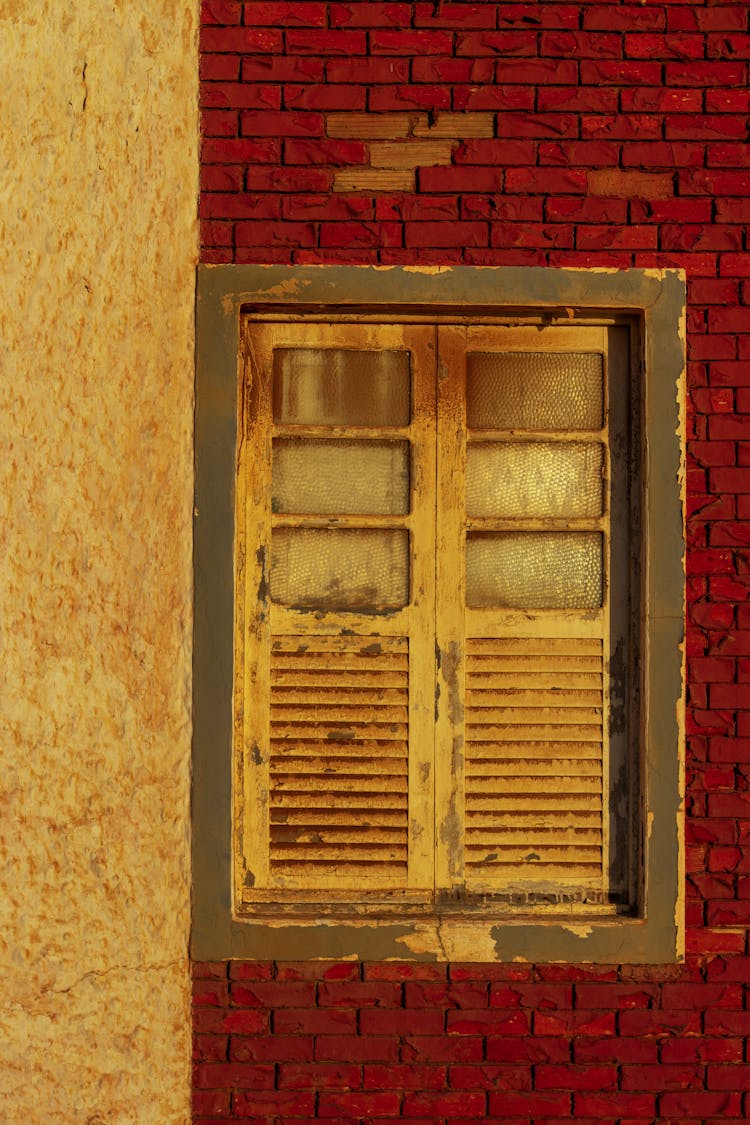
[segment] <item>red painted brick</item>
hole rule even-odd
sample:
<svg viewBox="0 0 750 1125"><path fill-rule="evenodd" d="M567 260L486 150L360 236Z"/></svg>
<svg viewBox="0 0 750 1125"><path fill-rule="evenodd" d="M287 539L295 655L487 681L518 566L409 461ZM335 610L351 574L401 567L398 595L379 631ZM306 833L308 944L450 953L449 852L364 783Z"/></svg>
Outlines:
<svg viewBox="0 0 750 1125"><path fill-rule="evenodd" d="M537 108L540 112L551 111L579 112L587 115L596 114L613 115L617 112L619 101L617 88L598 88L571 86L543 86L537 90ZM590 122L601 120L600 117L589 117Z"/></svg>
<svg viewBox="0 0 750 1125"><path fill-rule="evenodd" d="M571 1097L569 1093L516 1093L503 1091L489 1095L488 1106L491 1115L500 1119L511 1117L528 1118L535 1118L547 1121L554 1116L562 1116L566 1117L570 1115Z"/></svg>
<svg viewBox="0 0 750 1125"><path fill-rule="evenodd" d="M283 1036L276 1033L272 1035L251 1037L238 1035L231 1036L229 1040L229 1057L232 1061L241 1062L255 1061L260 1062L310 1062L313 1058L313 1045L314 1041L312 1036Z"/></svg>
<svg viewBox="0 0 750 1125"><path fill-rule="evenodd" d="M742 1062L744 1057L744 1039L694 1037L690 1038L666 1040L661 1046L661 1059L666 1063L681 1062Z"/></svg>
<svg viewBox="0 0 750 1125"><path fill-rule="evenodd" d="M618 1026L620 1034L624 1036L639 1036L678 1034L699 1034L701 1030L701 1020L700 1011L673 1011L632 1010L621 1012L618 1017Z"/></svg>
<svg viewBox="0 0 750 1125"><path fill-rule="evenodd" d="M352 1034L346 1035L321 1035L315 1037L314 1056L316 1061L371 1062L397 1062L399 1055L399 1042L397 1037L377 1036L358 1037Z"/></svg>
<svg viewBox="0 0 750 1125"><path fill-rule="evenodd" d="M241 78L243 82L261 81L267 83L318 83L324 80L324 61L319 58L299 56L253 55L243 57L241 61Z"/></svg>
<svg viewBox="0 0 750 1125"><path fill-rule="evenodd" d="M576 1063L596 1063L607 1062L623 1064L636 1063L657 1063L659 1046L655 1039L614 1037L599 1039L580 1038L572 1041L573 1058Z"/></svg>
<svg viewBox="0 0 750 1125"><path fill-rule="evenodd" d="M284 108L331 111L360 111L365 108L366 96L366 88L352 85L315 85L293 86L287 85L284 90Z"/></svg>
<svg viewBox="0 0 750 1125"><path fill-rule="evenodd" d="M573 989L570 984L550 983L515 983L493 984L490 988L489 1004L491 1008L532 1008L536 1010L563 1010L573 1008Z"/></svg>
<svg viewBox="0 0 750 1125"><path fill-rule="evenodd" d="M621 1076L621 1090L626 1091L641 1091L698 1088L703 1086L703 1067L676 1063L672 1064L662 1062L657 1065L623 1066Z"/></svg>
<svg viewBox="0 0 750 1125"><path fill-rule="evenodd" d="M409 86L375 87L369 91L369 108L375 112L401 112L416 109L431 111L446 110L451 106L450 90L440 85L413 85Z"/></svg>
<svg viewBox="0 0 750 1125"><path fill-rule="evenodd" d="M201 32L201 51L211 53L251 54L256 52L281 53L283 48L283 38L280 30L245 27L217 27L205 26Z"/></svg>
<svg viewBox="0 0 750 1125"><path fill-rule="evenodd" d="M480 1035L468 1036L418 1036L409 1035L404 1039L401 1049L401 1063L472 1063L481 1062L483 1058L484 1042ZM379 1044L381 1039L374 1041Z"/></svg>
<svg viewBox="0 0 750 1125"><path fill-rule="evenodd" d="M318 1097L317 1117L321 1118L342 1117L346 1120L355 1120L361 1116L389 1117L398 1116L401 1098L399 1094L386 1092L361 1092L335 1093L321 1092Z"/></svg>
<svg viewBox="0 0 750 1125"><path fill-rule="evenodd" d="M409 81L409 59L400 57L384 58L370 58L356 57L351 59L337 58L327 59L325 63L325 76L327 81L333 83L360 83L364 85L376 85L402 83Z"/></svg>
<svg viewBox="0 0 750 1125"><path fill-rule="evenodd" d="M366 1008L361 1011L359 1019L361 1033L365 1035L436 1035L441 1033L445 1026L445 1013L443 1009L425 1009L420 1011Z"/></svg>
<svg viewBox="0 0 750 1125"><path fill-rule="evenodd" d="M744 85L746 78L746 68L742 62L708 62L692 61L688 63L665 63L665 77L667 86L722 87Z"/></svg>
<svg viewBox="0 0 750 1125"><path fill-rule="evenodd" d="M422 1115L434 1120L442 1116L479 1118L484 1119L486 1115L486 1097L484 1093L467 1091L454 1091L456 1092L406 1093L403 1100L403 1116L411 1116Z"/></svg>
<svg viewBox="0 0 750 1125"><path fill-rule="evenodd" d="M587 1011L580 1009L573 1011L539 1011L534 1013L534 1034L540 1036L554 1036L572 1034L579 1036L592 1036L597 1037L615 1034L615 1011Z"/></svg>
<svg viewBox="0 0 750 1125"><path fill-rule="evenodd" d="M741 1095L737 1093L728 1094L722 1093L692 1091L679 1093L673 1092L664 1094L659 1099L659 1111L662 1116L679 1116L695 1119L696 1115L703 1117L711 1114L728 1115L739 1115L741 1108Z"/></svg>
<svg viewBox="0 0 750 1125"><path fill-rule="evenodd" d="M599 1066L539 1064L535 1069L534 1083L537 1090L595 1090L616 1089L618 1073L616 1066Z"/></svg>
<svg viewBox="0 0 750 1125"><path fill-rule="evenodd" d="M447 1071L445 1066L429 1065L420 1065L412 1063L407 1065L365 1065L364 1070L363 1085L365 1089L391 1089L406 1090L410 1089L427 1090L443 1090L447 1085Z"/></svg>
<svg viewBox="0 0 750 1125"><path fill-rule="evenodd" d="M241 131L244 136L307 137L322 137L324 133L324 118L320 113L290 111L266 112L247 111L241 113Z"/></svg>
<svg viewBox="0 0 750 1125"><path fill-rule="evenodd" d="M225 1116L229 1114L230 1106L230 1090L194 1090L192 1096L192 1106L195 1114L208 1114L220 1116Z"/></svg>
<svg viewBox="0 0 750 1125"><path fill-rule="evenodd" d="M703 91L699 89L688 89L682 88L668 89L660 85L655 87L631 87L623 89L620 96L621 108L625 113L642 112L660 113L664 114L677 113L701 112L703 108Z"/></svg>
<svg viewBox="0 0 750 1125"><path fill-rule="evenodd" d="M507 1066L485 1066L451 1066L449 1072L449 1080L451 1088L458 1089L506 1090L516 1092L532 1089L531 1067Z"/></svg>
<svg viewBox="0 0 750 1125"><path fill-rule="evenodd" d="M413 4L414 20L415 26L432 26L466 28L493 28L495 24L495 13L493 4L478 3L472 4L462 2L456 3L443 3L438 8L431 2L420 2Z"/></svg>
<svg viewBox="0 0 750 1125"><path fill-rule="evenodd" d="M570 1041L564 1036L556 1037L550 1036L523 1037L513 1037L507 1038L491 1036L487 1037L487 1058L489 1062L509 1064L545 1062L560 1063L568 1062L570 1058ZM611 1025L614 1032L614 1018Z"/></svg>
<svg viewBox="0 0 750 1125"><path fill-rule="evenodd" d="M261 1090L273 1089L275 1079L275 1069L273 1065L257 1065L238 1063L202 1063L194 1068L193 1078L196 1089L224 1089L231 1088Z"/></svg>
<svg viewBox="0 0 750 1125"><path fill-rule="evenodd" d="M280 1009L274 1012L273 1021L274 1033L293 1035L297 1034L330 1035L354 1034L356 1030L356 1012L351 1009L327 1009L323 1010L312 1007L308 1009Z"/></svg>
<svg viewBox="0 0 750 1125"><path fill-rule="evenodd" d="M366 962L363 967L365 980L394 981L421 980L430 981L445 980L447 976L447 968L445 964L425 962Z"/></svg>
<svg viewBox="0 0 750 1125"><path fill-rule="evenodd" d="M246 6L246 21L257 26L263 25L286 28L291 25L297 26L322 27L326 26L326 4L309 1L297 2L293 0L255 0L252 4Z"/></svg>
<svg viewBox="0 0 750 1125"><path fill-rule="evenodd" d="M234 82L208 82L201 85L200 105L207 108L230 109L250 108L278 110L281 105L281 90L275 86Z"/></svg>
<svg viewBox="0 0 750 1125"><path fill-rule="evenodd" d="M331 27L408 27L411 21L412 5L408 3L380 3L374 0L368 3L331 3L328 8Z"/></svg>
<svg viewBox="0 0 750 1125"><path fill-rule="evenodd" d="M361 1067L355 1064L318 1063L310 1064L282 1063L278 1069L278 1089L302 1089L359 1088L362 1084Z"/></svg>
<svg viewBox="0 0 750 1125"><path fill-rule="evenodd" d="M314 1094L310 1092L300 1092L272 1091L247 1093L238 1091L233 1094L232 1105L233 1111L240 1116L252 1116L257 1119L265 1116L272 1118L278 1115L312 1117L314 1113Z"/></svg>
<svg viewBox="0 0 750 1125"><path fill-rule="evenodd" d="M302 30L292 29L285 32L285 40L287 51L291 54L306 54L316 56L342 55L347 56L367 54L366 33L359 31L326 30Z"/></svg>
<svg viewBox="0 0 750 1125"><path fill-rule="evenodd" d="M662 6L625 5L617 8L612 5L587 5L583 11L583 25L586 29L630 31L636 29L640 32L663 30L666 25L665 13Z"/></svg>
<svg viewBox="0 0 750 1125"><path fill-rule="evenodd" d="M574 1115L577 1121L583 1115L588 1115L598 1120L613 1118L623 1119L624 1114L638 1115L641 1120L653 1118L655 1114L656 1098L655 1094L635 1094L625 1091L608 1093L579 1092L574 1095Z"/></svg>
<svg viewBox="0 0 750 1125"><path fill-rule="evenodd" d="M405 245L411 247L470 246L486 246L488 242L488 224L481 222L410 222L405 225L404 233Z"/></svg>
<svg viewBox="0 0 750 1125"><path fill-rule="evenodd" d="M530 1020L527 1012L494 1009L485 1011L457 1010L449 1010L446 1015L446 1028L449 1034L465 1035L482 1034L491 1034L504 1036L529 1034Z"/></svg>
<svg viewBox="0 0 750 1125"><path fill-rule="evenodd" d="M484 84L494 81L495 65L494 60L490 58L460 58L436 56L414 57L411 63L411 79L415 82L440 83L461 83ZM533 106L533 95L530 108Z"/></svg>
<svg viewBox="0 0 750 1125"><path fill-rule="evenodd" d="M659 85L661 81L661 65L655 62L645 61L610 61L598 62L585 60L580 63L580 75L582 84L600 84L635 85L652 86Z"/></svg>
<svg viewBox="0 0 750 1125"><path fill-rule="evenodd" d="M454 86L451 105L455 111L528 110L534 110L534 88L504 83L502 85Z"/></svg>
<svg viewBox="0 0 750 1125"><path fill-rule="evenodd" d="M204 140L202 146L202 160L208 164L219 163L240 164L275 163L280 159L281 145L278 140L264 140L230 139L218 139Z"/></svg>
<svg viewBox="0 0 750 1125"><path fill-rule="evenodd" d="M475 1008L486 1006L488 1002L488 988L486 983L464 984L459 983L411 982L404 985L404 1004L406 1008L433 1008L440 1007Z"/></svg>

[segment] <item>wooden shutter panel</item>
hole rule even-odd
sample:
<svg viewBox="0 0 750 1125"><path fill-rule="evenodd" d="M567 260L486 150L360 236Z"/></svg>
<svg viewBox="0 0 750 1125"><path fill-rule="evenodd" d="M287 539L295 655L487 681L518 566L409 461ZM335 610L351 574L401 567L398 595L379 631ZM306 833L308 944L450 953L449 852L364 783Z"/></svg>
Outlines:
<svg viewBox="0 0 750 1125"><path fill-rule="evenodd" d="M317 891L328 901L428 892L432 885L432 769L433 695L435 330L430 326L245 324L246 437L241 451L239 511L245 516L238 565L245 595L238 621L238 741L244 811L239 820L245 868L239 873L237 895L246 900L304 900Z"/></svg>
<svg viewBox="0 0 750 1125"><path fill-rule="evenodd" d="M609 667L613 605L610 559L611 467L608 417L609 355L613 329L602 328L446 327L439 329L439 432L438 565L438 648L442 655L438 753L439 803L439 886L471 892L505 892L521 901L554 901L581 894L595 902L609 894ZM621 617L628 596L620 590L617 597ZM618 405L620 423L628 411Z"/></svg>

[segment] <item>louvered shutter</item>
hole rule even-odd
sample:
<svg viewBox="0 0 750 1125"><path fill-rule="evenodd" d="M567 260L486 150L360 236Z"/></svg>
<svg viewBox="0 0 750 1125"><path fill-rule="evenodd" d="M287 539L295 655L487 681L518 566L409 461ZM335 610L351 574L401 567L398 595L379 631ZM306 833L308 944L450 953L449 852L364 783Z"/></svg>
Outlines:
<svg viewBox="0 0 750 1125"><path fill-rule="evenodd" d="M438 551L438 646L441 654L438 756L438 887L476 892L505 892L521 901L560 901L579 895L604 902L627 865L609 853L610 740L609 679L611 653L627 644L627 549L615 568L610 565L612 534L627 538L624 389L627 369L627 336L623 329L599 327L444 327L440 328ZM613 379L619 381L617 408L609 412ZM612 421L616 421L618 460L612 456Z"/></svg>
<svg viewBox="0 0 750 1125"><path fill-rule="evenodd" d="M237 630L240 641L236 739L242 745L236 782L243 794L242 851L245 862L236 888L240 898L290 900L318 893L327 901L429 894L433 884L433 811L434 625L435 328L427 326L253 323L244 325L246 435L240 453L238 510L245 514L238 571L245 594Z"/></svg>

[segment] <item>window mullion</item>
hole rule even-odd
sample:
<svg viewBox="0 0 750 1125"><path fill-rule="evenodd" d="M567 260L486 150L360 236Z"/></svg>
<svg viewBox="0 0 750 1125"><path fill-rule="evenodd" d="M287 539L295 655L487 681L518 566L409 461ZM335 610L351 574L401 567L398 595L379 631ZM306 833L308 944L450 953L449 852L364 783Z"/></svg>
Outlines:
<svg viewBox="0 0 750 1125"><path fill-rule="evenodd" d="M438 455L436 586L437 705L436 710L436 886L438 891L449 892L464 886L464 709L465 639L464 635L465 575L464 565L466 432L465 419L466 353L466 329L457 325L443 325L438 328L438 380L437 443Z"/></svg>

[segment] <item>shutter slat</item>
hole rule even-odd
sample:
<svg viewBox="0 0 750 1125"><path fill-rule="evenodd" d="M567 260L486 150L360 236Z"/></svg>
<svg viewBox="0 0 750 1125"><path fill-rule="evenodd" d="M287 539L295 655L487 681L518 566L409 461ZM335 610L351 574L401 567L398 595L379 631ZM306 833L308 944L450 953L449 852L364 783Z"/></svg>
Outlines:
<svg viewBox="0 0 750 1125"><path fill-rule="evenodd" d="M408 642L402 638L304 636L274 638L271 647L271 702L269 782L269 856L271 877L301 885L341 885L348 878L392 885L404 882L408 856L407 818L408 796L408 699L406 669ZM364 684L364 690L348 690L352 679L358 689Z"/></svg>
<svg viewBox="0 0 750 1125"><path fill-rule="evenodd" d="M490 885L600 878L603 860L603 647L599 638L534 638L471 639L467 642L466 705L465 858L469 880L489 881Z"/></svg>

